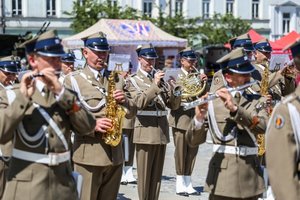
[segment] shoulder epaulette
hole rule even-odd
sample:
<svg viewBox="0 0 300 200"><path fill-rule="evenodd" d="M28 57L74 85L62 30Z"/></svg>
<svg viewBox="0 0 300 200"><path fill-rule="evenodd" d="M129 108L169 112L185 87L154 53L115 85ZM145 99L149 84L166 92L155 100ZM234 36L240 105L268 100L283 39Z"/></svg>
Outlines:
<svg viewBox="0 0 300 200"><path fill-rule="evenodd" d="M78 75L83 71L81 70L78 70L74 71L66 75L67 76L74 76Z"/></svg>

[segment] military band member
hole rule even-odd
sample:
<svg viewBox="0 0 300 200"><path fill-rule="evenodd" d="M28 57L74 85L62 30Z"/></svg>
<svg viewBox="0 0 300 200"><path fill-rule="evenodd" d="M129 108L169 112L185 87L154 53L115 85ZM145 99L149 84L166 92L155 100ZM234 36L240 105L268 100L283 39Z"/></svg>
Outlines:
<svg viewBox="0 0 300 200"><path fill-rule="evenodd" d="M284 96L294 91L295 89L295 84L293 79L284 75L284 71L282 70L274 71L275 72L270 72L270 68L269 70L268 81L268 89L273 101L273 106L279 101L281 100L282 96ZM253 63L256 69L253 73L252 76L255 80L261 81L264 76L264 71L266 66L267 67L269 68L270 62L272 50L272 48L268 40L267 39L263 39L261 40L255 44L255 48L256 50L254 55L256 60ZM287 68L285 69L284 70L287 70Z"/></svg>
<svg viewBox="0 0 300 200"><path fill-rule="evenodd" d="M140 67L135 75L131 76L130 81L131 83L130 90L137 105L138 109L134 130L134 137L133 141L136 145L137 174L138 176L138 191L139 199L144 200L157 200L159 196L163 167L167 143L169 143L169 127L167 119L167 106L172 109L178 108L180 104L180 97L175 97L172 89L168 89L167 84L162 79L165 74L161 71L154 70L155 65L155 59L158 58L156 51L152 45L143 45L138 48L137 51ZM157 71L156 72L153 77L153 71Z"/></svg>
<svg viewBox="0 0 300 200"><path fill-rule="evenodd" d="M186 138L190 145L194 146L203 143L206 137L206 130L203 119L207 108L208 110L208 119L209 131L212 136L214 153L209 164L208 174L206 180L205 190L210 193L209 200L216 200L257 199L264 191L264 182L257 153L259 152L256 145L255 134L264 133L268 117L263 105L264 98L253 94L246 89L238 91L234 89L231 93L227 90L249 83L254 68L247 58L246 54L242 48L237 48L219 60L226 85L222 82L216 82L215 91L211 91L216 94L218 98L208 103L208 108L204 106L196 109L196 115L189 128L186 134Z"/></svg>
<svg viewBox="0 0 300 200"><path fill-rule="evenodd" d="M128 183L132 184L136 184L138 182L137 181L133 174L133 167L135 151L135 143L134 145L133 140L134 128L135 118L130 119L124 118L123 125L123 138L124 138L123 142L124 156L125 159L122 173L121 184L123 185L127 185ZM131 74L132 66L133 65L129 64L129 70L126 72L121 73L124 78L126 83L130 80L128 79ZM126 155L127 157L128 160L126 160Z"/></svg>
<svg viewBox="0 0 300 200"><path fill-rule="evenodd" d="M87 134L93 131L90 124L95 124L95 119L86 111L80 107L75 93L65 88L58 82L58 78L55 72L60 70L60 56L64 53L60 40L57 36L55 31L47 31L33 40L29 41L27 45L34 45L33 53L29 57L29 62L33 69L33 71L24 74L20 83L20 87L12 90L1 91L0 98L1 96L0 137L0 143L5 143L10 140L14 139L14 144L3 199L21 199L30 200L37 199L62 200L77 199L76 185L72 173L70 162L70 154L68 142L70 130L72 130L78 134Z"/></svg>
<svg viewBox="0 0 300 200"><path fill-rule="evenodd" d="M191 180L191 176L194 166L198 150L198 146L194 147L190 147L186 142L185 137L185 133L189 125L190 121L195 115L194 109L190 109L186 111L183 110L183 106L180 106L180 108L175 110L171 110L169 118L169 124L172 129L173 136L175 149L174 155L175 159L176 177L176 194L185 196L192 195L200 195L200 193L193 188ZM179 79L185 79L190 73L194 72L197 64L197 57L195 52L191 48L187 48L179 53L180 57L181 68L178 80ZM197 99L190 97L186 99L182 98L182 102L187 102ZM207 79L206 75L202 73L201 78L203 82Z"/></svg>
<svg viewBox="0 0 300 200"><path fill-rule="evenodd" d="M248 33L246 33L232 39L229 41L231 45L232 50L239 47L243 47L250 61L251 61L255 60L254 53L255 49L252 42L250 37Z"/></svg>
<svg viewBox="0 0 300 200"><path fill-rule="evenodd" d="M61 57L62 66L61 69L61 73L59 79L60 83L63 84L65 76L74 71L74 69L75 55L72 53L67 53L62 56Z"/></svg>
<svg viewBox="0 0 300 200"><path fill-rule="evenodd" d="M300 87L298 86L294 92L282 100L274 109L267 129L266 138L266 159L270 182L276 199L280 200L283 199L295 200L300 198L300 179L299 175L300 171L300 150L299 146L300 142L300 130L299 128L300 118L299 114L300 110ZM300 70L300 41L298 40L293 43L284 49L290 49L297 69Z"/></svg>
<svg viewBox="0 0 300 200"><path fill-rule="evenodd" d="M117 198L122 173L123 157L121 143L114 147L105 143L102 137L107 130L112 127L112 119L105 117L106 105L106 95L108 91L108 77L111 72L107 70L107 60L110 48L104 33L100 32L91 35L83 39L84 45L82 52L86 60L86 64L83 70L72 73L65 78L65 83L66 87L74 89L78 94L84 107L92 113L97 119L97 124L93 133L87 136L83 136L75 135L73 160L75 164L74 169L83 176L83 186L81 198L83 200L109 199L114 200ZM111 92L113 92L113 96L118 104L124 106L127 110L126 118L134 118L137 109L135 104L126 91L124 79L118 75L115 79L116 90Z"/></svg>
<svg viewBox="0 0 300 200"><path fill-rule="evenodd" d="M0 61L0 88L1 92L3 90L10 89L15 81L17 73L18 73L17 68L17 63L10 57L5 57L7 58L2 58ZM6 182L7 171L12 149L12 141L10 141L5 144L0 144L0 199L2 199L2 197L4 190Z"/></svg>

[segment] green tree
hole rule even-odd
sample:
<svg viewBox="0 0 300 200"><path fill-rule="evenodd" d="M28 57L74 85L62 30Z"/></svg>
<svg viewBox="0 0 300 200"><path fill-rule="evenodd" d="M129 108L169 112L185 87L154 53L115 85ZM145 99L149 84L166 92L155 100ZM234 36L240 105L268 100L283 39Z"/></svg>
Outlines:
<svg viewBox="0 0 300 200"><path fill-rule="evenodd" d="M228 40L232 38L240 35L247 32L251 28L251 24L248 22L239 18L235 18L232 14L220 15L222 14L214 14L214 16L210 19L205 20L202 26L200 27L198 31L201 35L202 40L202 44L203 46L211 44L222 44L228 42Z"/></svg>
<svg viewBox="0 0 300 200"><path fill-rule="evenodd" d="M73 2L73 7L72 12L65 12L66 15L72 16L73 20L71 27L75 32L79 32L82 31L96 23L99 19L103 18L118 19L139 19L141 18L139 13L137 10L127 6L123 8L123 7L119 6L118 4L112 5L110 0L107 0L107 1L103 3L99 3L98 1L94 0L87 0L83 1L83 3L78 0Z"/></svg>
<svg viewBox="0 0 300 200"><path fill-rule="evenodd" d="M199 18L188 18L190 19L184 18L184 16L183 15L179 13L175 13L175 16L172 16L163 12L163 10L161 6L157 9L159 9L159 14L157 18L156 19L150 18L150 19L144 16L143 15L144 19L148 19L150 20L157 26L166 32L170 34L181 38L185 38L188 39L188 42L191 46L195 37L199 30L199 25L197 25L197 20L198 22Z"/></svg>

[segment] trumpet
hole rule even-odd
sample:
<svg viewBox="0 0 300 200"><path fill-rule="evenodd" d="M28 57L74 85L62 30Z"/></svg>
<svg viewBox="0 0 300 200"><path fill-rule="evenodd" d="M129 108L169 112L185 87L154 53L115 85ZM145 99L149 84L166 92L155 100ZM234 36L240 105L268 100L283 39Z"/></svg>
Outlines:
<svg viewBox="0 0 300 200"><path fill-rule="evenodd" d="M183 105L183 110L188 110L195 107L203 104L208 103L208 102L218 98L219 96L215 93L213 94L209 94L207 98L205 99L198 99L194 101L187 103L182 103ZM229 88L228 91L229 92L239 91L247 88L251 86L256 83L258 82L256 81L252 81L250 82L240 86L238 86L234 88Z"/></svg>

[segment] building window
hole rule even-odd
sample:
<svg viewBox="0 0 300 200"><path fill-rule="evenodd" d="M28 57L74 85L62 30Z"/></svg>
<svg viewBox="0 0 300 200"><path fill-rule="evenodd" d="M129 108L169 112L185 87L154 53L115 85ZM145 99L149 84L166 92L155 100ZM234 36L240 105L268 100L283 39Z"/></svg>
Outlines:
<svg viewBox="0 0 300 200"><path fill-rule="evenodd" d="M15 16L22 15L22 0L12 0L12 15Z"/></svg>
<svg viewBox="0 0 300 200"><path fill-rule="evenodd" d="M149 17L151 17L152 11L152 0L144 0L143 9L143 14Z"/></svg>
<svg viewBox="0 0 300 200"><path fill-rule="evenodd" d="M259 0L252 0L252 17L253 19L257 19L259 15Z"/></svg>
<svg viewBox="0 0 300 200"><path fill-rule="evenodd" d="M226 13L229 14L233 14L233 8L234 0L227 0L226 3Z"/></svg>
<svg viewBox="0 0 300 200"><path fill-rule="evenodd" d="M110 0L108 1L110 6L115 7L117 6L117 0Z"/></svg>
<svg viewBox="0 0 300 200"><path fill-rule="evenodd" d="M283 13L283 20L282 29L283 27L282 32L284 34L286 34L290 32L290 13Z"/></svg>
<svg viewBox="0 0 300 200"><path fill-rule="evenodd" d="M56 14L56 1L54 0L47 0L47 16L55 16Z"/></svg>
<svg viewBox="0 0 300 200"><path fill-rule="evenodd" d="M209 17L209 8L210 0L203 0L202 5L202 15L204 19L210 18Z"/></svg>
<svg viewBox="0 0 300 200"><path fill-rule="evenodd" d="M178 15L182 15L183 11L183 0L176 0L175 3L175 13Z"/></svg>

